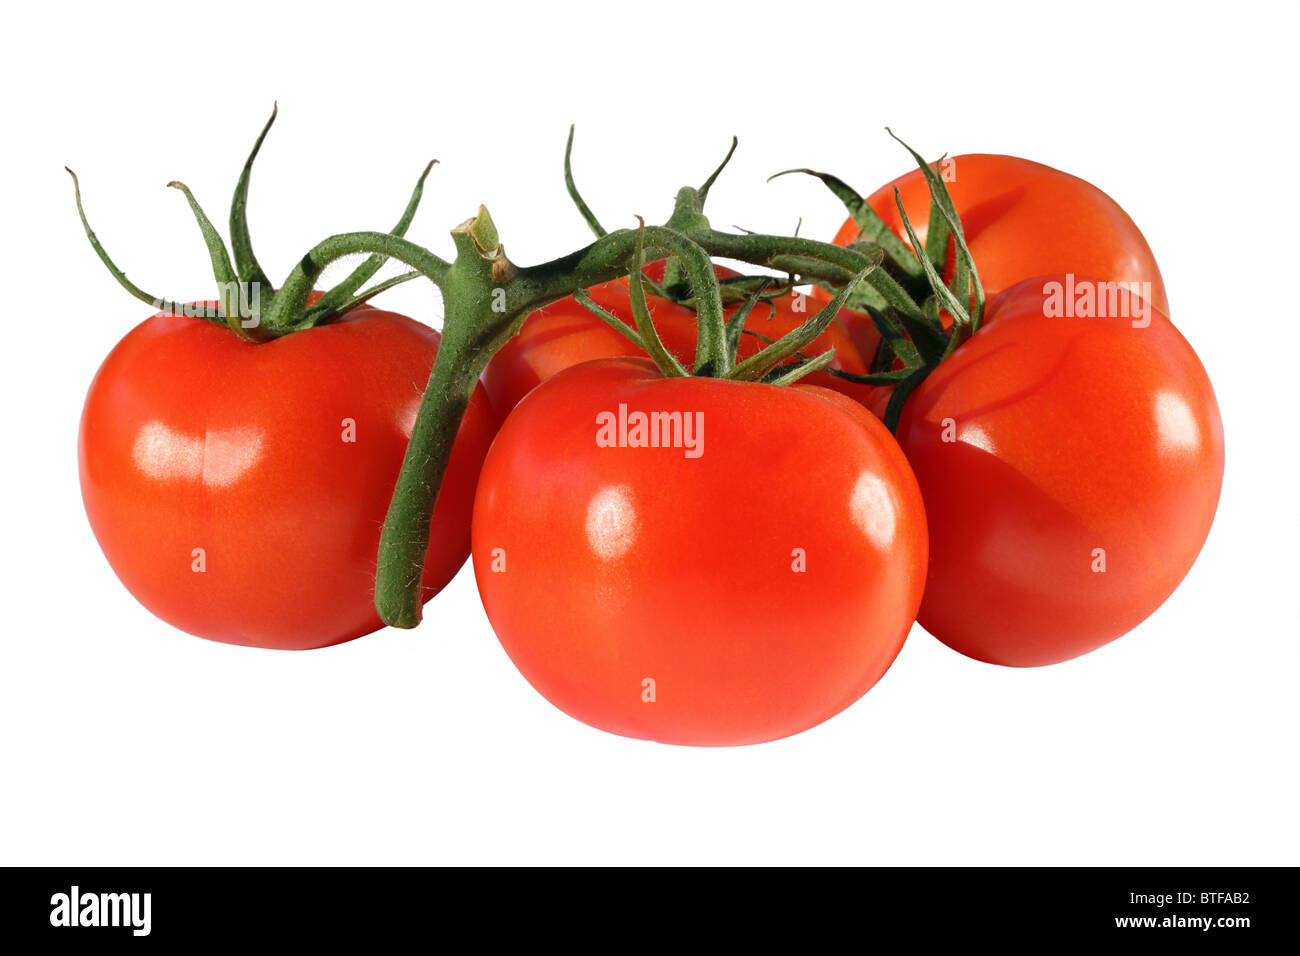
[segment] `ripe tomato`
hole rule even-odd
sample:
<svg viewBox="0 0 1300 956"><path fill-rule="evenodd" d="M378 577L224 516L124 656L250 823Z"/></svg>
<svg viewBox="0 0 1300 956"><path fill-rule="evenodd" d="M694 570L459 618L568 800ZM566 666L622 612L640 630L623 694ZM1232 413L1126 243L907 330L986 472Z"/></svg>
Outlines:
<svg viewBox="0 0 1300 956"><path fill-rule="evenodd" d="M988 298L1030 277L1066 272L1113 282L1128 282L1161 312L1170 314L1166 291L1153 254L1134 222L1114 200L1087 181L1042 164L1007 155L970 154L953 157L940 167ZM893 189L898 188L909 219L922 243L927 238L930 196L923 172L915 168L866 197L869 205L904 242L908 241ZM843 319L868 362L880 337L868 318L850 312ZM846 246L858 237L859 228L848 218L832 241ZM946 278L951 278L956 253L950 239ZM828 301L829 295L817 289L819 300Z"/></svg>
<svg viewBox="0 0 1300 956"><path fill-rule="evenodd" d="M439 339L438 333L404 316L363 307L328 325L254 345L202 319L158 313L135 328L110 352L89 389L79 432L80 485L91 526L111 566L132 594L154 614L181 629L212 640L271 648L307 649L348 641L382 626L371 601L379 534ZM470 515L477 474L496 426L481 388L470 403L437 505L424 577L427 600L447 583L468 556Z"/></svg>
<svg viewBox="0 0 1300 956"><path fill-rule="evenodd" d="M592 359L643 356L637 346L568 296L529 315L519 332L491 359L482 379L497 413L503 418L532 388L566 368ZM694 364L699 319L693 309L662 298L647 295L647 302L657 331L668 351L689 368ZM775 340L807 321L822 307L818 301L796 292L773 299L771 308L762 302L755 305L746 322L747 330ZM857 375L868 371L846 328L836 319L804 353L812 356L833 348L837 351L830 367ZM628 279L621 278L587 290L594 302L634 327ZM827 387L861 399L869 390L820 371L809 374L803 381ZM738 352L742 360L761 350L767 343L753 335L742 335ZM648 264L645 272L657 281L663 278L664 261ZM739 275L730 269L715 267L720 278ZM726 312L729 316L737 306L728 306Z"/></svg>
<svg viewBox="0 0 1300 956"><path fill-rule="evenodd" d="M914 618L925 574L925 517L914 479L892 436L863 407L839 394L813 386L779 387L706 378L663 378L646 359L592 361L557 375L530 394L507 419L485 462L473 513L474 570L489 619L509 656L538 691L567 714L612 733L678 744L736 746L798 733L836 714L866 692L894 661ZM636 415L680 412L676 443L637 447Z"/></svg>
<svg viewBox="0 0 1300 956"><path fill-rule="evenodd" d="M1148 309L1149 324L1138 328L1130 318L1047 317L1056 284L1067 286L1065 275L1034 278L1005 291L989 308L987 325L937 367L906 401L897 433L923 491L929 524L931 561L919 622L931 633L958 651L984 661L1015 666L1050 664L1081 655L1126 633L1158 608L1187 574L1206 538L1217 506L1224 464L1222 425L1212 386L1195 352L1162 313ZM1125 315L1139 315L1143 302L1129 295Z"/></svg>

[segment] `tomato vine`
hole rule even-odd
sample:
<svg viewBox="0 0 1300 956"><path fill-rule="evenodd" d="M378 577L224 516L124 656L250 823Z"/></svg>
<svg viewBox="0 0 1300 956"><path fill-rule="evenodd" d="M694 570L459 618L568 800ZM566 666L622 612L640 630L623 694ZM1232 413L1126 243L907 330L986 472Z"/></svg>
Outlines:
<svg viewBox="0 0 1300 956"><path fill-rule="evenodd" d="M433 163L425 167L397 224L389 232L365 231L334 235L313 246L275 291L254 253L246 215L252 166L277 115L274 109L243 166L230 207L230 252L190 190L179 183L202 233L220 291L218 308L208 318L254 344L305 331L336 318L385 289L421 276L440 288L445 308L442 339L381 532L374 601L384 623L413 628L421 619L420 581L433 511L457 431L479 377L491 358L533 312L551 302L623 275L630 275L636 328L589 304L592 311L643 347L664 373L788 383L829 363L832 352L809 358L800 351L824 332L844 304L867 312L883 340L869 374L832 373L862 384L895 386L884 421L892 430L908 393L980 323L984 295L955 210L939 175L913 151L932 191L930 228L924 248L907 222L913 253L840 179L812 172L845 201L862 232L845 247L793 236L715 230L704 213L707 196L736 149L735 139L722 163L699 187L683 186L665 223L606 231L578 193L571 169L572 128L565 149L565 182L571 197L597 238L588 246L545 263L521 267L510 260L486 207L451 231L455 254L450 261L405 238ZM723 308L723 288L713 270L713 258L728 258L789 275L789 285L817 284L833 292L832 300L801 325L744 361L736 362L736 343L755 304L769 289L771 278L727 289L746 298L728 321ZM645 305L642 267L650 250L671 257L666 283L686 288L699 317L697 353L689 373L659 345ZM140 290L111 260L88 223L74 173L77 208L91 246L117 280L129 293L163 311L185 308ZM358 253L369 256L348 277L313 300L316 283L330 263ZM410 272L365 287L389 258L405 264ZM957 270L949 285L941 278L949 235L957 248ZM952 317L952 332L945 331L940 312Z"/></svg>

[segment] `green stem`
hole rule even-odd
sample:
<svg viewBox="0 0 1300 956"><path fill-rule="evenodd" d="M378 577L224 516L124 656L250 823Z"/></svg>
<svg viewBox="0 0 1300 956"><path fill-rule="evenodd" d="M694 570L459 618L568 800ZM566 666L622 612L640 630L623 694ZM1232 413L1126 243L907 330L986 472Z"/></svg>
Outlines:
<svg viewBox="0 0 1300 956"><path fill-rule="evenodd" d="M474 348L474 337L444 335L414 426L381 533L375 587L375 605L381 619L392 626L414 628L421 619L423 599L422 577L433 512L459 428L480 375L492 353L487 348Z"/></svg>
<svg viewBox="0 0 1300 956"><path fill-rule="evenodd" d="M583 249L547 263L519 269L507 259L486 209L451 233L458 253L451 264L407 240L384 233L351 233L331 237L310 250L286 280L263 320L277 335L292 330L300 323L310 292L326 265L342 257L359 253L381 254L402 262L428 277L442 290L445 307L443 335L381 533L375 588L375 604L382 621L398 627L414 627L420 621L423 601L422 577L433 513L459 427L486 363L533 311L553 301L626 273L638 263L638 232L624 229L609 233ZM701 213L698 192L685 188L669 225L645 227L640 241L647 247L665 249L682 263L690 278L700 319L697 371L721 377L733 368L720 289L710 257L723 256L769 266L793 255L819 266L817 278L838 278L846 286L831 308L771 347L778 350L767 357L790 356L849 295L855 282L878 275L878 259L861 251L797 238L757 235L731 236L713 231ZM906 316L923 314L901 289L900 310ZM782 381L794 378L794 368L778 373Z"/></svg>
<svg viewBox="0 0 1300 956"><path fill-rule="evenodd" d="M479 214L451 231L458 256L444 271L429 264L444 295L445 317L442 338L381 532L375 588L375 606L382 620L398 627L414 627L420 622L423 600L423 570L434 509L459 427L487 361L513 330L513 313L499 309L493 290L508 282L513 270L500 247L494 225L484 208Z"/></svg>

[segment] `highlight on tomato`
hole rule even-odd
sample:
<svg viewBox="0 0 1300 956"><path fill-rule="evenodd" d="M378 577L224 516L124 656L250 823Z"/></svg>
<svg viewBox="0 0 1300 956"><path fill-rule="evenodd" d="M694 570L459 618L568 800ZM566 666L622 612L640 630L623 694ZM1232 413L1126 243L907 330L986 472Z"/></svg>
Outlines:
<svg viewBox="0 0 1300 956"><path fill-rule="evenodd" d="M365 301L393 282L362 288L385 261L373 255L334 289L309 296L304 310L276 317L277 295L254 257L243 212L250 169L260 137L237 188L230 218L234 257L188 190L180 184L206 240L221 298L183 305L140 291L112 262L87 223L77 186L77 207L92 247L124 288L159 311L125 336L104 361L87 394L78 437L80 482L85 509L96 539L118 578L146 608L173 626L211 640L266 648L309 649L347 641L383 627L374 606L374 581L380 532L440 341L439 333L405 316L372 308ZM427 601L453 577L469 555L471 510L477 475L497 424L480 386L468 401L434 513L422 577L422 598ZM420 199L423 176L392 236L404 232Z"/></svg>

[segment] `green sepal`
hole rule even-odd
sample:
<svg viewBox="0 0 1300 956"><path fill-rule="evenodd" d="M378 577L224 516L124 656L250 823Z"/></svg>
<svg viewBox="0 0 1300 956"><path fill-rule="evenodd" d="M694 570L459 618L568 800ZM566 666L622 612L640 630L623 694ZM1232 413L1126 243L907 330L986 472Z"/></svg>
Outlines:
<svg viewBox="0 0 1300 956"><path fill-rule="evenodd" d="M76 206L86 236L95 253L121 287L135 298L149 305L157 311L177 315L187 315L203 318L225 328L226 320L223 311L214 316L207 309L197 310L188 304L155 296L143 290L130 281L125 274L112 260L90 226L83 207L78 178L70 168L64 167L73 180Z"/></svg>
<svg viewBox="0 0 1300 956"><path fill-rule="evenodd" d="M936 270L933 264L923 252L918 251L917 258L922 265L935 297L952 316L955 324L961 323L969 324L970 319L965 307L958 301ZM916 234L904 208L898 188L894 187L895 196L903 223L909 237L917 244ZM947 344L946 337L937 314L927 316L927 320L939 330L940 335L945 336L945 349Z"/></svg>
<svg viewBox="0 0 1300 956"><path fill-rule="evenodd" d="M422 277L422 272L410 271L380 282L357 294L338 307L331 310L327 316L316 316L310 307L304 314L304 320L294 327L295 331L313 327L321 323L326 318L333 320L339 318L383 292L405 283Z"/></svg>
<svg viewBox="0 0 1300 956"><path fill-rule="evenodd" d="M684 366L667 350L659 336L646 302L644 269L645 249L645 225L643 219L637 232L635 250L629 271L629 284L630 302L636 326L647 352L666 377L680 377L688 374Z"/></svg>
<svg viewBox="0 0 1300 956"><path fill-rule="evenodd" d="M209 255L227 327L246 340L260 342L272 337L261 325L261 286L247 290L239 280L224 241L188 187L179 181L171 181L167 185L183 193L198 224ZM244 322L245 315L253 320L249 325Z"/></svg>
<svg viewBox="0 0 1300 956"><path fill-rule="evenodd" d="M970 295L969 312L971 333L978 331L982 324L985 305L985 291L980 278L977 266L967 244L960 221L954 212L944 207L942 211L952 231L956 248L957 269L952 286L953 295Z"/></svg>
<svg viewBox="0 0 1300 956"><path fill-rule="evenodd" d="M572 294L572 298L581 306L603 321L634 344L641 350L649 354L649 350L644 340L637 330L592 300L586 289L577 289Z"/></svg>
<svg viewBox="0 0 1300 956"><path fill-rule="evenodd" d="M924 364L924 359L919 349L907 336L905 327L894 312L888 311L870 313L870 317L882 337L882 346L888 346L888 356L878 353L877 360L873 365L882 364L886 366L892 363L892 357L897 356L907 367L915 367Z"/></svg>
<svg viewBox="0 0 1300 956"><path fill-rule="evenodd" d="M805 358L795 364L781 365L770 371L762 379L762 383L780 386L787 386L793 384L807 375L825 368L834 360L835 352L833 348L810 358Z"/></svg>
<svg viewBox="0 0 1300 956"><path fill-rule="evenodd" d="M273 295L271 281L258 262L253 250L247 219L247 197L253 164L268 133L278 114L278 104L273 104L273 110L263 129L257 138L242 170L232 199L229 222L235 270L241 281L251 286L255 284L269 295Z"/></svg>
<svg viewBox="0 0 1300 956"><path fill-rule="evenodd" d="M571 124L565 150L564 161L564 173L566 188L571 199L587 224L598 239L608 234L597 218L578 191L572 172L571 157L575 131L575 126Z"/></svg>
<svg viewBox="0 0 1300 956"><path fill-rule="evenodd" d="M886 131L912 155L926 179L931 198L930 222L933 229L936 216L944 225L945 233L953 238L956 251L956 266L950 289L955 296L969 296L972 302L966 302L963 309L970 317L971 333L978 331L982 323L985 300L985 295L976 264L965 239L964 229L954 203L941 175L929 166L918 153L886 126ZM944 258L939 268L946 264L946 238L943 253Z"/></svg>
<svg viewBox="0 0 1300 956"><path fill-rule="evenodd" d="M853 287L865 279L874 270L879 269L879 260L859 271L832 300L808 320L753 356L735 365L724 377L739 380L757 380L771 369L796 353L820 336L835 318L842 307Z"/></svg>
<svg viewBox="0 0 1300 956"><path fill-rule="evenodd" d="M733 136L729 150L720 164L697 190L698 200L697 211L701 211L707 199L709 191L731 160L738 146L738 137Z"/></svg>
<svg viewBox="0 0 1300 956"><path fill-rule="evenodd" d="M912 392L921 384L934 368L934 366L923 366L918 368L910 370L908 375L893 389L888 402L883 419L885 425L891 433L896 434L899 421L904 404Z"/></svg>
<svg viewBox="0 0 1300 956"><path fill-rule="evenodd" d="M740 307L736 309L728 319L726 325L726 338L728 351L732 358L733 366L738 360L738 353L740 338L750 314L771 283L771 277L761 277L761 282L752 291ZM769 306L774 313L775 306Z"/></svg>
<svg viewBox="0 0 1300 956"><path fill-rule="evenodd" d="M317 325L342 311L345 304L350 303L347 307L357 304L354 297L359 289L387 262L388 256L375 254L370 256L345 279L326 292L305 311L302 327ZM398 237L403 237L413 220L421 200L426 179L433 167L439 161L435 159L428 163L419 177L402 215L389 234ZM384 289L416 277L416 273L405 278L399 277L400 281L385 284ZM383 291L377 287L365 294L367 298Z"/></svg>
<svg viewBox="0 0 1300 956"><path fill-rule="evenodd" d="M858 191L834 175L805 168L783 170L767 180L790 174L805 174L819 179L844 205L850 217L860 231L858 241L867 240L880 245L889 259L907 275L919 278L921 273L910 251L897 235L890 229Z"/></svg>
<svg viewBox="0 0 1300 956"><path fill-rule="evenodd" d="M840 369L828 369L828 373L834 377L851 383L870 386L883 386L894 385L903 380L912 373L915 369L906 368L901 369L861 374L848 372Z"/></svg>
<svg viewBox="0 0 1300 956"><path fill-rule="evenodd" d="M927 180L931 193L931 197L925 251L927 257L936 270L942 272L946 266L948 242L950 237L950 229L943 214L942 202L935 202L932 181L935 177L930 176L933 167L926 165ZM942 162L943 156L936 164Z"/></svg>

